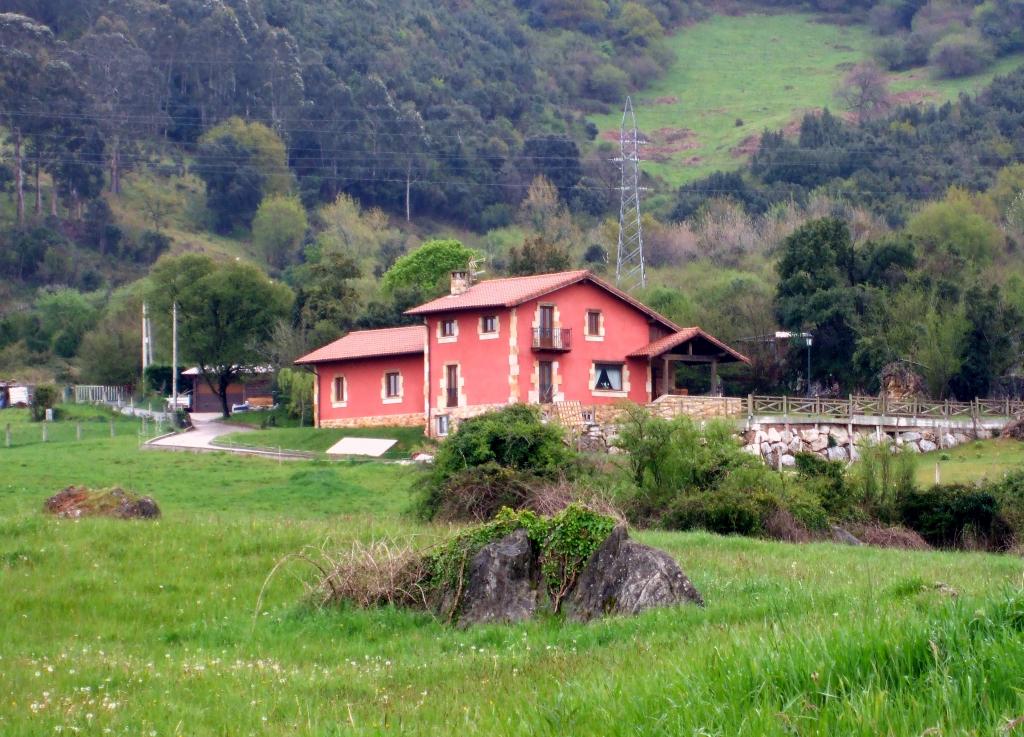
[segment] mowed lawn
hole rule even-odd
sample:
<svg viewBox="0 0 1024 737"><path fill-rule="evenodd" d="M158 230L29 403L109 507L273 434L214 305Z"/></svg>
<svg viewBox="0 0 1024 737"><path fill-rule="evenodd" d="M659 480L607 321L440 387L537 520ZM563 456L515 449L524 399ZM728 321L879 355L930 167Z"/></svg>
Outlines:
<svg viewBox="0 0 1024 737"><path fill-rule="evenodd" d="M428 447L422 427L402 427L323 429L307 427L279 427L262 429L241 433L234 433L218 438L217 445L275 450L279 449L323 453L344 437L385 439L396 440L395 444L384 453L383 459L408 459L414 450Z"/></svg>
<svg viewBox="0 0 1024 737"><path fill-rule="evenodd" d="M981 481L998 481L1010 472L1024 469L1024 442L1008 439L995 440L969 443L955 448L921 455L918 460L917 483L922 486L928 486L936 482L936 466L938 466L938 475L940 483L973 483Z"/></svg>
<svg viewBox="0 0 1024 737"><path fill-rule="evenodd" d="M417 470L393 465L302 462L141 451L132 436L0 449L0 733L5 737L61 734L116 735L281 735L417 734L430 735L828 735L1013 734L1006 725L1024 713L1024 610L1020 558L979 554L905 553L819 544L799 546L701 534L645 533L640 538L673 552L703 594L708 604L581 626L550 620L518 626L454 630L424 614L400 611L311 610L302 600L312 569L296 560L267 585L264 608L256 613L256 600L275 561L308 545L337 551L352 541L407 536L426 546L447 531L418 523L404 514ZM45 497L69 483L120 485L154 495L165 511L160 522L54 521L39 511Z"/></svg>
<svg viewBox="0 0 1024 737"><path fill-rule="evenodd" d="M716 16L684 29L667 39L677 59L668 72L634 98L638 125L651 142L642 155L645 170L676 186L717 171L738 168L750 152L750 142L766 129L777 130L798 122L805 111L826 108L837 110L834 92L852 65L869 58L879 39L864 25L841 26L820 22L811 14L785 13L764 15ZM984 74L957 80L933 80L926 68L890 76L891 91L903 102L923 100L937 102L956 98L960 92L981 89L997 74L1009 72L1024 62L1024 54L1005 58ZM591 118L601 132L601 140L617 139L622 116L620 110Z"/></svg>

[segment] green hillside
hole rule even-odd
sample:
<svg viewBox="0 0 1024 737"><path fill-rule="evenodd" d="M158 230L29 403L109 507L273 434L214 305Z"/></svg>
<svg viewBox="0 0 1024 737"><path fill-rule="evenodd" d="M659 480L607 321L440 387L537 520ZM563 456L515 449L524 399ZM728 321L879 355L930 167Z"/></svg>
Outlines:
<svg viewBox="0 0 1024 737"><path fill-rule="evenodd" d="M813 15L792 13L770 15L716 16L687 28L666 39L677 58L666 74L635 97L638 125L651 141L644 154L646 171L675 186L740 164L755 149L758 135L765 129L794 128L805 111L836 106L834 91L852 65L869 57L878 38L864 25L839 26L821 22ZM991 69L974 76L948 80L933 79L926 67L888 76L895 102L940 101L955 99L960 92L977 90L1024 62L1024 53L1003 58ZM616 141L622 115L616 112L591 118L601 131L600 139Z"/></svg>

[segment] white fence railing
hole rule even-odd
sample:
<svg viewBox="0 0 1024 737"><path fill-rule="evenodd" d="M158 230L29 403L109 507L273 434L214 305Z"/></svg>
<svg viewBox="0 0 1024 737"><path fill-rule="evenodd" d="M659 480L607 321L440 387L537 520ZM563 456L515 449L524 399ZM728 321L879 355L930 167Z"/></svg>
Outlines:
<svg viewBox="0 0 1024 737"><path fill-rule="evenodd" d="M131 398L131 391L129 387L125 386L78 385L74 387L74 402L80 403L126 404Z"/></svg>

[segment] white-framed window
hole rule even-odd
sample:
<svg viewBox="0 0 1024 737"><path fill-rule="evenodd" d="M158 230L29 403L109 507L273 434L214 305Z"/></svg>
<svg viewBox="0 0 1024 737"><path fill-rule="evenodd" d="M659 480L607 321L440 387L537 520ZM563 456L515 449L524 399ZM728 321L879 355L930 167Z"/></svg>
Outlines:
<svg viewBox="0 0 1024 737"><path fill-rule="evenodd" d="M498 331L498 319L496 315L486 315L481 318L480 333L485 335L490 334L496 334Z"/></svg>
<svg viewBox="0 0 1024 737"><path fill-rule="evenodd" d="M594 391L603 392L619 392L623 391L623 384L624 364L620 363L595 363L595 378Z"/></svg>
<svg viewBox="0 0 1024 737"><path fill-rule="evenodd" d="M596 309L588 309L585 315L584 332L585 340L590 341L603 341L604 335L604 322L603 311Z"/></svg>
<svg viewBox="0 0 1024 737"><path fill-rule="evenodd" d="M344 406L347 402L347 382L345 376L340 374L333 376L331 384L331 401L333 406Z"/></svg>
<svg viewBox="0 0 1024 737"><path fill-rule="evenodd" d="M457 318L444 318L438 321L437 331L438 341L441 343L451 343L457 340L459 330Z"/></svg>
<svg viewBox="0 0 1024 737"><path fill-rule="evenodd" d="M399 398L401 395L401 377L399 372L387 372L384 377L385 391L385 398Z"/></svg>
<svg viewBox="0 0 1024 737"><path fill-rule="evenodd" d="M436 434L439 436L445 436L449 434L450 425L449 416L447 415L440 415L435 418L436 426Z"/></svg>

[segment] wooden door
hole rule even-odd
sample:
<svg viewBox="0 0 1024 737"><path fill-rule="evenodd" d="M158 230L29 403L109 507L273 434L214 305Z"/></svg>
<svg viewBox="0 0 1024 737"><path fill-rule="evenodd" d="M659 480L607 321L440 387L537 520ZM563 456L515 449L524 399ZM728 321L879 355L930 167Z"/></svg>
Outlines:
<svg viewBox="0 0 1024 737"><path fill-rule="evenodd" d="M449 365L446 367L447 407L458 407L459 380L459 373L457 365Z"/></svg>
<svg viewBox="0 0 1024 737"><path fill-rule="evenodd" d="M553 365L551 361L541 361L539 364L538 389L539 387L539 402L543 404L551 403L553 400Z"/></svg>

